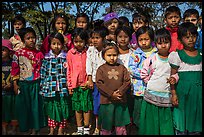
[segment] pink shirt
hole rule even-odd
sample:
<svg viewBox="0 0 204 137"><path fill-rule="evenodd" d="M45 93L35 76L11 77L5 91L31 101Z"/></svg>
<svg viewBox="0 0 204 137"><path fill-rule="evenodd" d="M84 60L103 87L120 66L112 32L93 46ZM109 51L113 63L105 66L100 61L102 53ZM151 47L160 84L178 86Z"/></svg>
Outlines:
<svg viewBox="0 0 204 137"><path fill-rule="evenodd" d="M79 52L74 48L73 48L69 50L66 57L67 61L67 81L68 89L72 89L77 87L80 86L85 86L86 81L87 83L88 76L87 78L86 67L86 59L87 55L86 53L87 49L81 52Z"/></svg>

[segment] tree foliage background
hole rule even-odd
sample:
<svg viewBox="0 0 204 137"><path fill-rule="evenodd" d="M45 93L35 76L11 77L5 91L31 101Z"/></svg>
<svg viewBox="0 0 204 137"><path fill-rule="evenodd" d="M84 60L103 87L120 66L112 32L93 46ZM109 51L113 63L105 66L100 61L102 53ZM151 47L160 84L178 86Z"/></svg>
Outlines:
<svg viewBox="0 0 204 137"><path fill-rule="evenodd" d="M151 25L156 29L164 26L163 17L163 13L168 6L173 5L178 6L184 4L189 8L196 8L202 10L202 2L2 2L2 38L9 38L10 34L15 30L11 24L12 17L13 19L16 14L22 14L25 18L28 24L35 29L38 37L38 40L41 41L49 34L51 30L50 25L51 20L56 12L62 12L66 14L70 19L70 23L69 30L72 30L74 27L76 14L71 14L72 7L76 6L76 13L80 13L84 12L89 16L91 23L95 19L95 15L98 14L104 15L108 13L113 11L118 13L119 15L124 14L131 16L135 12L144 11L150 14L151 21ZM108 4L110 6L106 8L105 13L101 13L100 7L104 7ZM51 5L51 10L46 12L45 8L46 3Z"/></svg>

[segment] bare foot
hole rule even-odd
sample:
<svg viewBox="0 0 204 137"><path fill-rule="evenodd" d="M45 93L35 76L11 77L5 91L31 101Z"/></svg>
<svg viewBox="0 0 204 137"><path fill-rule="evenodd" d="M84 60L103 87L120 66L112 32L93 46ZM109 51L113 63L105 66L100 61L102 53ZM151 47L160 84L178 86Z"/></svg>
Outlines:
<svg viewBox="0 0 204 137"><path fill-rule="evenodd" d="M54 128L50 127L50 133L47 135L54 135Z"/></svg>
<svg viewBox="0 0 204 137"><path fill-rule="evenodd" d="M63 129L60 127L59 127L57 136L58 135L65 135L63 133Z"/></svg>

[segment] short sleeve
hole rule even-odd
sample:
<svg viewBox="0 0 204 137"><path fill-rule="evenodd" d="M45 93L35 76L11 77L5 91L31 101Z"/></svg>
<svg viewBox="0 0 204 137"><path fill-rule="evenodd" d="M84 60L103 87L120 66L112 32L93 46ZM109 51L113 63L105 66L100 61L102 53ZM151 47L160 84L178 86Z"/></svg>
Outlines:
<svg viewBox="0 0 204 137"><path fill-rule="evenodd" d="M179 67L181 62L180 58L178 54L178 52L173 51L169 54L168 59L169 63L171 67L176 68L178 68Z"/></svg>

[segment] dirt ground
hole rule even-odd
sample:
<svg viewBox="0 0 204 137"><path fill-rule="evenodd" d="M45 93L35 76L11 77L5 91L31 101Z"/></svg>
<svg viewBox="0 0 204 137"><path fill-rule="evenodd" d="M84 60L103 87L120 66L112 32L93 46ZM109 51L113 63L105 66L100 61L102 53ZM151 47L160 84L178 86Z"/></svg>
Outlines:
<svg viewBox="0 0 204 137"><path fill-rule="evenodd" d="M65 134L72 135L72 133L77 131L77 129L75 120L72 120L65 129ZM127 131L128 135L137 135L138 130L137 129L133 124L132 126L130 125L127 126ZM45 127L40 130L40 135L48 135L49 131L49 127ZM25 133L19 132L18 128L17 131L16 135L26 135L26 134L28 135L29 133ZM90 135L92 135L94 131L95 127L93 125L90 130ZM57 128L54 133L54 135L57 135Z"/></svg>

